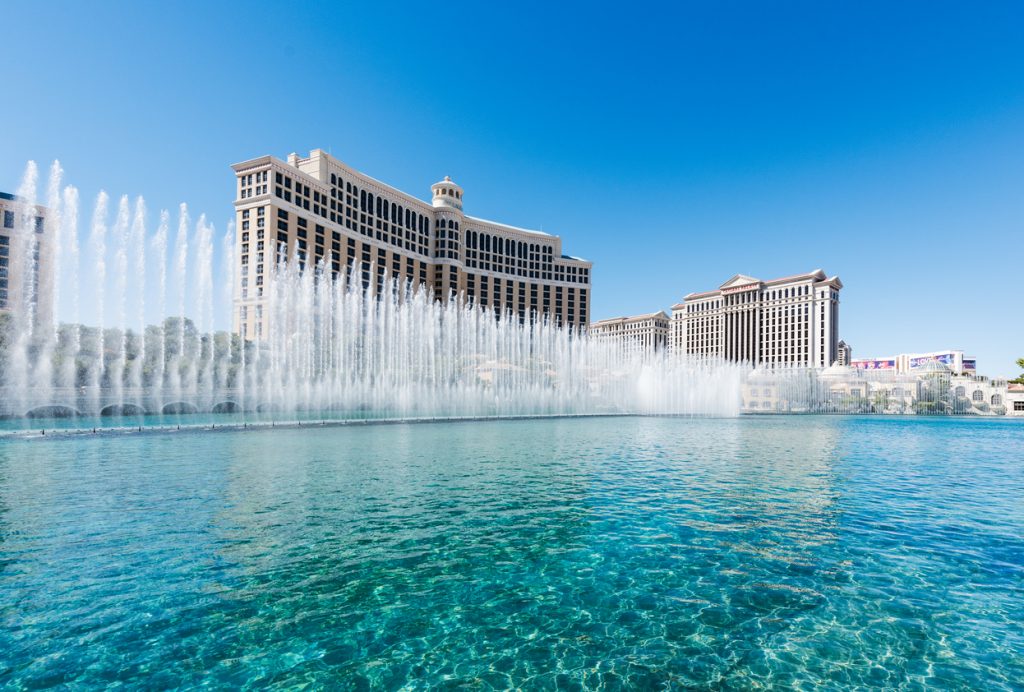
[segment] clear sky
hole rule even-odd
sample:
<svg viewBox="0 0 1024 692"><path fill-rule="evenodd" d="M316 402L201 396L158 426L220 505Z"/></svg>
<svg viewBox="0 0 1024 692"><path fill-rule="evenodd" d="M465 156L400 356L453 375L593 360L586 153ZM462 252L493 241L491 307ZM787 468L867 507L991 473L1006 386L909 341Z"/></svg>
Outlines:
<svg viewBox="0 0 1024 692"><path fill-rule="evenodd" d="M186 200L194 214L205 211L221 232L232 215L234 183L229 164L261 155L323 148L363 172L427 200L430 184L448 174L465 188L467 214L562 235L565 251L594 261L593 319L666 309L688 292L713 289L737 272L767 279L820 268L843 279L840 332L858 357L959 347L978 357L980 372L1016 375L1012 362L1024 352L1024 3L898 2L636 3L279 3L48 3L6 3L1 16L0 189L14 190L28 158L44 167L56 157L88 201L100 190L146 196L151 215Z"/></svg>

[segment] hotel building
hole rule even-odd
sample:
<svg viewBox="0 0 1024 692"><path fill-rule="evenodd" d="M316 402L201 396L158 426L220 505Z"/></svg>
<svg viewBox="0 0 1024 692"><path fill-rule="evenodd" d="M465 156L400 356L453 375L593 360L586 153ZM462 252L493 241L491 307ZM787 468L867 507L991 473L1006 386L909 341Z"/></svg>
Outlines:
<svg viewBox="0 0 1024 692"><path fill-rule="evenodd" d="M838 277L827 277L821 269L808 273L765 281L738 274L713 291L690 294L673 307L672 344L674 350L690 356L719 358L775 366L827 367L838 359L838 321L839 295L842 285Z"/></svg>
<svg viewBox="0 0 1024 692"><path fill-rule="evenodd" d="M14 195L0 192L0 313L10 312L22 306L32 308L37 322L48 323L52 318L52 274L50 258L53 249L46 233L46 208L38 205L30 208ZM26 267L30 268L31 276L25 276ZM29 305L22 303L26 298L30 301Z"/></svg>
<svg viewBox="0 0 1024 692"><path fill-rule="evenodd" d="M670 319L664 311L629 317L612 318L593 322L590 326L589 333L597 340L619 343L628 352L651 352L663 350L667 347L670 323Z"/></svg>
<svg viewBox="0 0 1024 692"><path fill-rule="evenodd" d="M268 155L233 165L237 180L236 200L238 272L233 329L247 339L258 338L270 329L264 310L264 283L278 257L297 257L302 267L306 262L321 263L335 278L342 274L378 295L395 280L431 291L435 299L446 300L451 296L502 315L507 310L521 319L546 318L559 325L585 329L589 320L591 262L563 254L560 237L468 216L463 211L463 189L448 178L431 186L432 200L428 203L352 169L318 148L304 158L292 153L286 162Z"/></svg>

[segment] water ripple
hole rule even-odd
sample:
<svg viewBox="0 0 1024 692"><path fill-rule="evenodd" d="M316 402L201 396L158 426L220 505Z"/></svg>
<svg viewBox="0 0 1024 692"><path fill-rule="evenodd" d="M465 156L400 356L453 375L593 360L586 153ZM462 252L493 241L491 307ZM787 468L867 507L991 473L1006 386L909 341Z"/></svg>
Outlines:
<svg viewBox="0 0 1024 692"><path fill-rule="evenodd" d="M494 422L5 442L0 443L0 684L14 687L340 686L347 689L443 687L559 689L829 687L1020 689L1024 682L1024 427L1018 421L908 420L795 417L749 420L608 419Z"/></svg>

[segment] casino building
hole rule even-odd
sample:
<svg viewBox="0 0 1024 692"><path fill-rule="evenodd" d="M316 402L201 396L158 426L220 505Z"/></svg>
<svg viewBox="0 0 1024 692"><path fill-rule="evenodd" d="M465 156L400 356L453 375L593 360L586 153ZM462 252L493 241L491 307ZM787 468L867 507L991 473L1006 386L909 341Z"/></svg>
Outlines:
<svg viewBox="0 0 1024 692"><path fill-rule="evenodd" d="M663 311L628 317L611 318L594 322L590 326L589 333L595 340L617 343L621 345L626 352L652 352L664 350L667 346L670 322L668 315Z"/></svg>
<svg viewBox="0 0 1024 692"><path fill-rule="evenodd" d="M304 158L292 153L285 162L270 155L235 164L238 273L233 321L235 331L250 340L262 337L270 327L264 311L264 284L278 256L298 257L301 264L322 262L335 278L343 273L378 295L397 280L431 291L436 300L458 299L501 314L509 310L521 319L548 318L555 324L585 329L589 319L591 262L564 254L560 237L468 216L463 211L463 189L448 178L431 186L432 202L425 202L355 170L317 148Z"/></svg>
<svg viewBox="0 0 1024 692"><path fill-rule="evenodd" d="M735 275L714 291L690 294L673 307L671 344L674 351L691 356L715 358L776 366L828 367L838 359L838 328L839 294L843 284L838 277L829 277L819 269L812 272L765 281L744 275Z"/></svg>

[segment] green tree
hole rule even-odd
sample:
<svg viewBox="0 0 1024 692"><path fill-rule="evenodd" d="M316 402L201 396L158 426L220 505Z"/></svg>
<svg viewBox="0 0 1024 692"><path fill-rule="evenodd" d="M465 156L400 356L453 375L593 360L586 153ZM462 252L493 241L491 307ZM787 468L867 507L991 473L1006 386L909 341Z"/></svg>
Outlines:
<svg viewBox="0 0 1024 692"><path fill-rule="evenodd" d="M1018 384L1024 384L1024 373L1023 373L1015 379L1010 381L1013 383ZM1016 360L1016 365L1024 371L1024 358L1020 358Z"/></svg>

